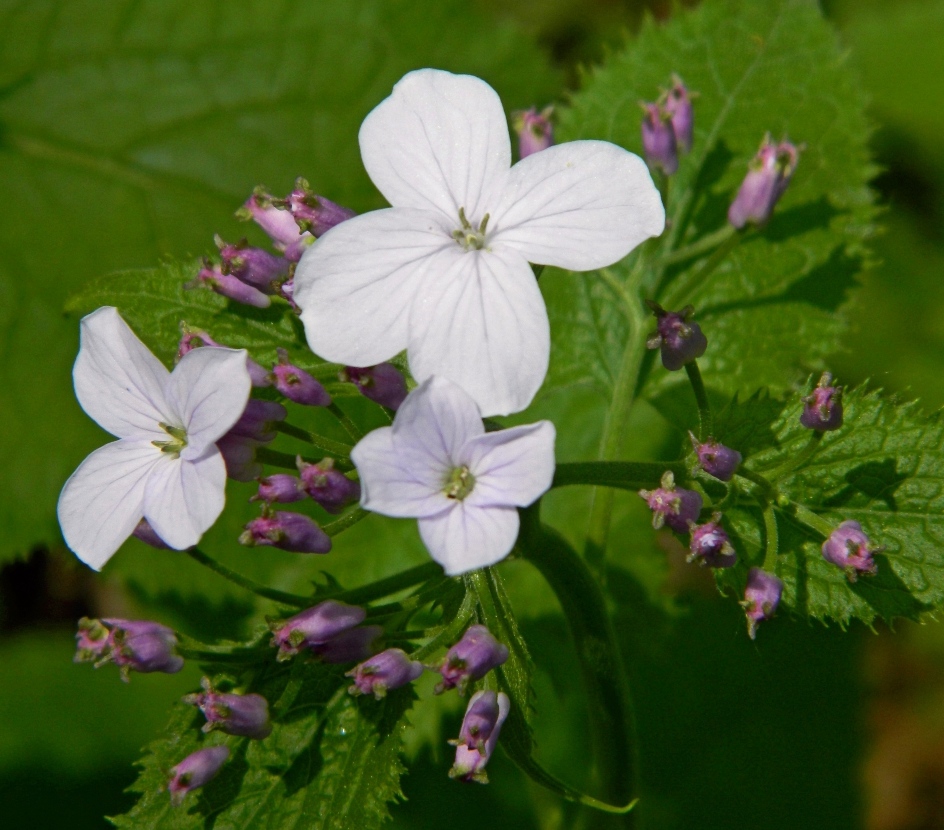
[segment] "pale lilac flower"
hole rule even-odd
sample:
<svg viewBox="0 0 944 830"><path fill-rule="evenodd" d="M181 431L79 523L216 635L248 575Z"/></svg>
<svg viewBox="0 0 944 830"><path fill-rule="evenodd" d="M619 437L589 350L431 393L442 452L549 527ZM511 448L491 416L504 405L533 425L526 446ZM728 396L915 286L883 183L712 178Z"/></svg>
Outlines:
<svg viewBox="0 0 944 830"><path fill-rule="evenodd" d="M492 88L478 78L425 68L407 74L363 122L359 136L362 158L370 178L393 207L356 216L331 229L304 253L296 271L294 294L311 348L325 359L351 366L372 366L407 350L411 374L420 382L438 374L460 385L476 402L485 416L521 411L529 404L546 375L549 353L549 325L544 303L529 262L582 271L611 265L664 227L664 208L643 160L616 145L601 141L578 141L556 145L531 155L511 167L511 144L502 103Z"/></svg>
<svg viewBox="0 0 944 830"><path fill-rule="evenodd" d="M181 550L195 545L224 509L226 468L215 442L235 424L245 408L251 387L245 350L198 348L185 355L171 373L138 339L113 307L102 307L81 321L81 345L72 375L80 406L103 428L120 439L92 452L66 482L58 502L58 517L66 543L83 562L99 570L145 518L159 538L170 548Z"/></svg>
<svg viewBox="0 0 944 830"><path fill-rule="evenodd" d="M494 564L504 558L514 546L519 527L518 507L529 506L550 487L554 471L554 426L548 421L486 433L475 401L455 383L435 376L410 393L397 412L392 426L374 430L357 444L350 455L361 477L361 506L390 517L418 517L420 534L431 555L451 576Z"/></svg>

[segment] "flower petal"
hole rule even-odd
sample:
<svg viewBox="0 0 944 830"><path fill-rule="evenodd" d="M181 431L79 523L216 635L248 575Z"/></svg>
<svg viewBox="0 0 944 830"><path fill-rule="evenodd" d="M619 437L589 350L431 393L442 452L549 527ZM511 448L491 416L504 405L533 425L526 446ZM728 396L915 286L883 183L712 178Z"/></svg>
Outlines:
<svg viewBox="0 0 944 830"><path fill-rule="evenodd" d="M200 456L208 446L224 435L239 419L245 409L251 390L251 380L247 370L247 351L221 348L199 348L186 353L171 375L167 389L168 401L187 433L187 445L181 454L183 460L188 461Z"/></svg>
<svg viewBox="0 0 944 830"><path fill-rule="evenodd" d="M313 244L304 254L295 273L294 301L303 309L301 314L310 348L324 359L353 366L371 366L387 360L405 349L408 341L409 307L428 273L446 267L443 263L462 254L462 250L452 238L443 218L433 212L408 209L385 209L355 217L336 226Z"/></svg>
<svg viewBox="0 0 944 830"><path fill-rule="evenodd" d="M213 445L198 459L189 461L164 455L161 463L155 467L148 481L144 498L144 515L160 538L171 548L182 550L197 544L203 533L213 525L224 507L226 471L222 455Z"/></svg>
<svg viewBox="0 0 944 830"><path fill-rule="evenodd" d="M556 435L554 426L549 420L484 434L470 441L463 450L463 458L475 478L475 486L465 501L478 506L511 505L522 507L530 505L550 488L555 468L554 444Z"/></svg>
<svg viewBox="0 0 944 830"><path fill-rule="evenodd" d="M391 95L377 106L364 120L359 135L362 158L369 177L392 206L441 210L452 222L458 223L458 209L463 207L467 216L476 226L498 198L511 163L511 147L506 117L498 94L482 79L431 69L422 69L406 74L395 86Z"/></svg>
<svg viewBox="0 0 944 830"><path fill-rule="evenodd" d="M397 451L392 427L385 427L373 431L363 438L352 450L351 458L359 473L362 491L361 506L370 511L393 517L416 517L429 516L447 509L453 503L444 495L443 474L438 468L428 465L410 465Z"/></svg>
<svg viewBox="0 0 944 830"><path fill-rule="evenodd" d="M512 168L502 200L492 213L493 245L513 247L531 262L582 271L605 267L619 260L646 239L661 234L666 221L660 195L653 183L645 162L637 156L611 143L602 141L574 141L554 146L526 157Z"/></svg>
<svg viewBox="0 0 944 830"><path fill-rule="evenodd" d="M104 445L88 456L67 481L60 495L57 512L65 543L81 560L98 571L130 535L142 517L146 483L153 468L160 460L161 453L146 439L124 439Z"/></svg>
<svg viewBox="0 0 944 830"><path fill-rule="evenodd" d="M512 507L478 507L465 502L458 502L452 509L432 517L420 518L419 523L420 534L433 559L442 565L447 575L453 576L497 563L506 557L513 547L519 530L519 518L517 510Z"/></svg>
<svg viewBox="0 0 944 830"><path fill-rule="evenodd" d="M85 412L107 431L119 437L129 437L145 435L163 435L158 426L158 422L167 420L169 408L165 399L164 388L170 373L136 336L113 307L103 307L81 319L81 347L73 371L76 396Z"/></svg>
<svg viewBox="0 0 944 830"><path fill-rule="evenodd" d="M549 325L545 305L533 273L525 260L514 251L485 250L465 253L449 268L427 282L424 292L415 298L410 314L410 340L408 351L410 370L418 381L438 374L458 384L477 402L482 416L503 415L522 410L531 402L547 373L550 345Z"/></svg>

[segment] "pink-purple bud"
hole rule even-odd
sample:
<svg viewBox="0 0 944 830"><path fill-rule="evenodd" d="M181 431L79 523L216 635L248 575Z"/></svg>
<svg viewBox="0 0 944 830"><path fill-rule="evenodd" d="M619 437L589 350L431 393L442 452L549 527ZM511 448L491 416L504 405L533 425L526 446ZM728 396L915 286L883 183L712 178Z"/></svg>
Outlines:
<svg viewBox="0 0 944 830"><path fill-rule="evenodd" d="M262 442L229 432L218 440L216 444L224 460L228 477L234 480L246 482L255 480L262 475L263 467L256 459L256 451Z"/></svg>
<svg viewBox="0 0 944 830"><path fill-rule="evenodd" d="M203 692L188 695L183 698L183 702L199 707L207 720L201 731L209 732L217 729L227 734L260 740L268 736L272 730L267 699L258 694L240 694L219 692L213 686L209 678L204 677L201 682Z"/></svg>
<svg viewBox="0 0 944 830"><path fill-rule="evenodd" d="M402 649L390 648L361 663L345 675L355 680L348 690L351 695L366 695L373 694L376 699L382 699L389 691L405 685L417 679L423 673L423 664L412 660Z"/></svg>
<svg viewBox="0 0 944 830"><path fill-rule="evenodd" d="M343 207L325 198L315 194L311 189L309 184L304 178L298 177L293 190L283 202L302 231L308 231L317 238L335 226L357 215L354 211Z"/></svg>
<svg viewBox="0 0 944 830"><path fill-rule="evenodd" d="M231 275L266 294L277 294L278 287L287 275L289 263L285 258L276 256L262 249L250 246L245 239L235 244L226 243L217 234L215 241L220 251L222 273Z"/></svg>
<svg viewBox="0 0 944 830"><path fill-rule="evenodd" d="M183 802L185 795L194 789L202 787L214 778L229 756L229 749L225 746L215 746L198 750L188 756L171 770L171 777L168 786L172 805L178 806Z"/></svg>
<svg viewBox="0 0 944 830"><path fill-rule="evenodd" d="M464 694L469 683L481 678L491 670L501 665L507 660L509 653L507 646L500 644L484 625L477 624L469 627L458 642L450 648L438 670L444 679L435 687L435 694L457 687L460 694Z"/></svg>
<svg viewBox="0 0 944 830"><path fill-rule="evenodd" d="M328 553L331 549L331 540L313 519L303 514L285 511L279 511L268 515L264 515L249 522L239 538L240 544L247 546L272 546L286 551L298 553Z"/></svg>
<svg viewBox="0 0 944 830"><path fill-rule="evenodd" d="M321 644L313 644L310 650L325 662L334 664L357 663L367 659L376 651L378 641L384 633L384 629L378 625L369 625L347 630Z"/></svg>
<svg viewBox="0 0 944 830"><path fill-rule="evenodd" d="M656 103L646 103L640 103L645 112L641 127L644 154L648 163L652 167L660 169L665 175L670 175L676 172L678 168L678 153L676 137L670 115Z"/></svg>
<svg viewBox="0 0 944 830"><path fill-rule="evenodd" d="M261 186L256 188L244 205L237 211L236 216L243 221L253 219L272 239L277 249L283 252L288 261L297 262L303 252L315 240L312 235L301 230L290 212L283 207L279 207L281 200L276 200Z"/></svg>
<svg viewBox="0 0 944 830"><path fill-rule="evenodd" d="M714 568L725 568L732 567L737 561L737 555L726 532L720 524L721 518L721 513L714 513L709 522L701 525L691 525L690 551L687 562L698 562L703 565Z"/></svg>
<svg viewBox="0 0 944 830"><path fill-rule="evenodd" d="M237 302L261 308L267 308L271 303L270 298L256 288L244 282L230 274L224 274L218 264L212 264L205 259L202 267L193 281L187 284L185 288L194 288L200 285L205 285L217 293Z"/></svg>
<svg viewBox="0 0 944 830"><path fill-rule="evenodd" d="M293 365L289 361L286 350L279 348L278 353L279 361L273 368L272 373L275 387L287 398L297 403L312 406L329 406L332 401L331 397L320 383L307 372Z"/></svg>
<svg viewBox="0 0 944 830"><path fill-rule="evenodd" d="M273 424L284 420L288 414L286 408L281 404L276 402L256 399L250 399L240 418L227 434L250 438L261 443L271 442L277 434L273 428Z"/></svg>
<svg viewBox="0 0 944 830"><path fill-rule="evenodd" d="M381 405L396 411L402 403L408 393L406 381L403 375L396 367L389 363L383 363L372 367L344 367L339 374L339 379L343 382L352 382L365 397Z"/></svg>
<svg viewBox="0 0 944 830"><path fill-rule="evenodd" d="M168 545L159 537L150 524L147 519L142 518L132 532L133 536L148 545L156 549L170 549Z"/></svg>
<svg viewBox="0 0 944 830"><path fill-rule="evenodd" d="M777 202L787 188L798 163L800 148L785 140L775 144L767 133L754 159L749 163L749 169L728 212L728 220L738 230L748 224L763 225L768 221Z"/></svg>
<svg viewBox="0 0 944 830"><path fill-rule="evenodd" d="M823 374L818 383L810 395L803 399L804 407L800 417L800 422L804 427L821 432L837 430L843 425L842 391L840 387L832 385L832 376L828 372Z"/></svg>
<svg viewBox="0 0 944 830"><path fill-rule="evenodd" d="M698 492L675 486L674 474L668 470L662 477L659 488L653 491L640 490L639 495L645 500L653 513L652 524L656 530L665 525L680 533L688 532L690 522L696 522L702 508L702 498Z"/></svg>
<svg viewBox="0 0 944 830"><path fill-rule="evenodd" d="M694 120L692 100L693 93L689 92L680 78L674 74L672 81L672 88L665 94L664 111L669 115L678 147L684 152L689 152L692 148Z"/></svg>
<svg viewBox="0 0 944 830"><path fill-rule="evenodd" d="M359 625L365 619L366 611L362 608L331 600L327 600L284 621L270 621L269 625L273 633L272 645L279 648L278 660L284 661L298 654L302 649L323 644Z"/></svg>
<svg viewBox="0 0 944 830"><path fill-rule="evenodd" d="M513 127L519 138L519 158L523 159L532 154L548 148L553 145L553 126L551 122L554 107L550 106L538 113L534 106L527 110L513 113Z"/></svg>
<svg viewBox="0 0 944 830"><path fill-rule="evenodd" d="M770 618L774 615L781 599L783 588L783 583L779 578L759 568L754 567L749 570L744 598L741 604L745 611L749 636L754 640L759 622Z"/></svg>
<svg viewBox="0 0 944 830"><path fill-rule="evenodd" d="M181 322L181 337L179 343L177 355L177 361L195 348L204 346L220 348L229 348L212 339L207 332L193 329ZM253 387L271 386L268 371L255 361L247 356L247 367Z"/></svg>
<svg viewBox="0 0 944 830"><path fill-rule="evenodd" d="M707 339L697 323L693 322L694 308L690 305L677 312L668 312L652 300L646 302L657 318L657 330L648 336L647 348L651 349L660 348L662 364L669 371L679 370L686 364L702 356L707 349Z"/></svg>
<svg viewBox="0 0 944 830"><path fill-rule="evenodd" d="M278 473L259 478L259 487L257 493L249 501L263 501L269 504L276 503L291 503L299 501L305 498L306 494L301 485L301 481L298 477L287 474Z"/></svg>
<svg viewBox="0 0 944 830"><path fill-rule="evenodd" d="M856 520L843 521L831 534L822 546L822 554L824 558L844 571L850 583L855 583L859 575L874 576L878 568L872 556L884 550L884 546L873 545Z"/></svg>
<svg viewBox="0 0 944 830"><path fill-rule="evenodd" d="M496 747L502 726L510 711L510 700L504 693L485 690L474 693L470 700L461 726L459 740L449 742L457 746L454 764L449 773L449 777L463 781L488 782L485 768Z"/></svg>
<svg viewBox="0 0 944 830"><path fill-rule="evenodd" d="M350 479L334 467L334 459L326 458L316 464L305 463L299 455L296 461L300 473L302 490L328 512L334 514L340 513L349 504L359 501L361 493L360 482Z"/></svg>
<svg viewBox="0 0 944 830"><path fill-rule="evenodd" d="M83 618L79 622L76 638L77 643L76 662L95 662L96 668L108 662L113 662L118 666L122 679L127 682L131 671L146 673L154 672L173 673L180 671L185 661L176 653L177 639L172 629L153 621L137 621L114 618L100 620Z"/></svg>
<svg viewBox="0 0 944 830"><path fill-rule="evenodd" d="M742 453L725 446L713 439L703 442L699 442L695 435L690 432L689 436L698 459L699 467L708 474L724 482L730 481L742 460Z"/></svg>

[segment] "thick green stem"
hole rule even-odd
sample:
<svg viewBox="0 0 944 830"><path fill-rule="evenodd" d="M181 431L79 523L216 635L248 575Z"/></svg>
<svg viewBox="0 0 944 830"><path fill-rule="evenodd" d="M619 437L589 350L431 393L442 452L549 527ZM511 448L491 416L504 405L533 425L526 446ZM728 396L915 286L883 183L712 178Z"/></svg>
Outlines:
<svg viewBox="0 0 944 830"><path fill-rule="evenodd" d="M699 413L700 428L699 437L703 442L711 436L713 429L713 424L710 404L697 361L693 360L685 364L685 369L695 396Z"/></svg>
<svg viewBox="0 0 944 830"><path fill-rule="evenodd" d="M727 224L718 230L705 236L691 244L668 253L659 259L660 265L667 266L705 254L728 240L736 231L733 226Z"/></svg>
<svg viewBox="0 0 944 830"><path fill-rule="evenodd" d="M308 443L337 458L348 459L352 447L348 444L333 440L283 422L276 422L272 425L277 431Z"/></svg>
<svg viewBox="0 0 944 830"><path fill-rule="evenodd" d="M687 474L687 469L683 462L662 462L589 461L557 464L551 488L578 485L589 485L636 491L644 488L657 487L664 472L671 471L679 479Z"/></svg>
<svg viewBox="0 0 944 830"><path fill-rule="evenodd" d="M369 515L368 511L359 508L332 522L326 524L322 526L322 530L330 537L336 536L356 524Z"/></svg>
<svg viewBox="0 0 944 830"><path fill-rule="evenodd" d="M283 592L263 586L219 563L194 546L184 552L196 561L237 585L255 594L274 601L302 608L309 607L312 603L312 598Z"/></svg>
<svg viewBox="0 0 944 830"><path fill-rule="evenodd" d="M437 577L442 576L442 568L434 562L428 562L361 587L344 591L325 597L355 605L362 604L393 594L417 584Z"/></svg>
<svg viewBox="0 0 944 830"><path fill-rule="evenodd" d="M769 504L763 509L763 514L765 533L765 554L763 562L763 569L774 575L776 572L776 565L779 548L779 539L777 523L773 505Z"/></svg>
<svg viewBox="0 0 944 830"><path fill-rule="evenodd" d="M736 233L727 238L711 255L699 269L690 271L678 282L673 285L667 293L664 300L659 300L667 309L671 310L687 302L690 294L704 282L707 278L738 244L745 235L741 233Z"/></svg>
<svg viewBox="0 0 944 830"><path fill-rule="evenodd" d="M295 456L265 447L258 447L256 450L256 460L264 464L284 469L292 470L297 472L297 464Z"/></svg>
<svg viewBox="0 0 944 830"><path fill-rule="evenodd" d="M825 538L829 537L835 529L835 525L802 505L793 502L789 505L788 510L793 516L797 520L813 530Z"/></svg>

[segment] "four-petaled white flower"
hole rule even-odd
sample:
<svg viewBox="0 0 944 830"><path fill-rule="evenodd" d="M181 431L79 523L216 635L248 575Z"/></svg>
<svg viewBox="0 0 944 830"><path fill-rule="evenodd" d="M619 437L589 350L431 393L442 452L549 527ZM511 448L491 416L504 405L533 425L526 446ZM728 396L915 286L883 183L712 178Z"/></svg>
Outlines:
<svg viewBox="0 0 944 830"><path fill-rule="evenodd" d="M546 376L549 354L549 325L543 300L529 262L581 271L609 266L664 228L664 208L644 162L636 155L605 141L576 141L546 148L511 167L511 147L505 115L498 94L480 78L424 68L407 74L365 119L358 135L364 165L373 182L393 207L352 218L331 229L304 254L296 271L294 293L312 350L326 359L355 367L382 363L406 348L412 374L420 382L436 374L456 382L476 400L484 416L520 411L529 404Z"/></svg>
<svg viewBox="0 0 944 830"><path fill-rule="evenodd" d="M519 530L518 508L530 505L550 488L555 466L554 453L555 428L548 420L486 434L476 402L456 384L434 376L412 392L398 410L392 426L371 431L350 453L361 478L363 508L389 516L418 518L421 537L433 557L451 576L497 563L511 551Z"/></svg>
<svg viewBox="0 0 944 830"><path fill-rule="evenodd" d="M58 516L66 543L87 565L99 570L145 517L167 546L180 550L194 545L217 518L224 507L225 464L215 442L241 417L251 390L246 351L220 348L195 349L184 356L172 373L146 348L112 307L103 307L82 319L80 349L73 372L76 395L84 411L119 440L103 446L87 457L65 484L58 503Z"/></svg>

